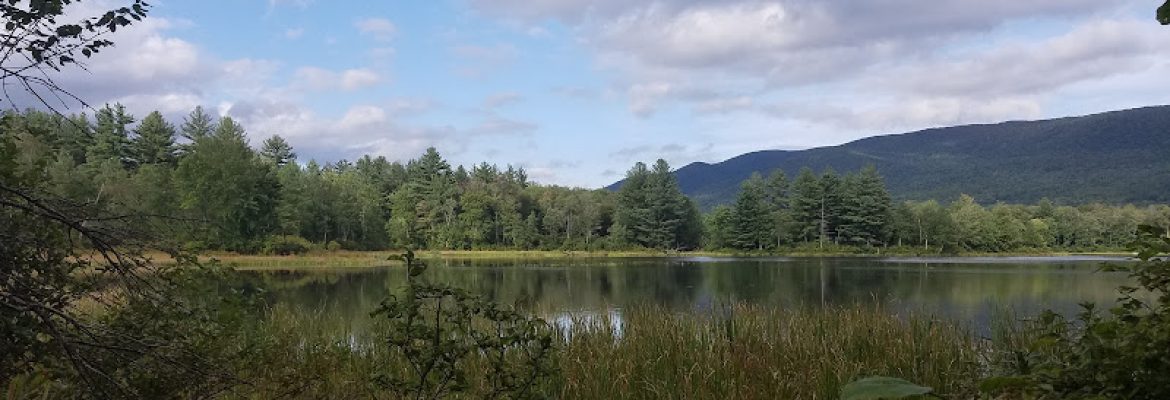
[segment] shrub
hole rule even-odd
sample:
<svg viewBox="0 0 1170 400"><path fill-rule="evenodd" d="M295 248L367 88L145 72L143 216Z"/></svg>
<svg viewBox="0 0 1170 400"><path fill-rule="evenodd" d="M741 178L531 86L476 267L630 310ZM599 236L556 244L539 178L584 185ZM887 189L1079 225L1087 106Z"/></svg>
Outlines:
<svg viewBox="0 0 1170 400"><path fill-rule="evenodd" d="M389 362L374 377L374 384L403 398L438 399L459 393L474 393L476 398L508 398L513 399L546 398L549 394L538 392L552 372L554 329L541 319L524 315L453 287L423 283L419 278L426 266L415 262L413 252L409 251L402 256L407 265L408 283L401 297L388 297L371 315L385 317L387 324L386 344L402 363Z"/></svg>
<svg viewBox="0 0 1170 400"><path fill-rule="evenodd" d="M272 254L285 256L288 255L301 255L307 253L312 246L312 243L302 237L291 235L271 236L264 244L263 251L266 254Z"/></svg>
<svg viewBox="0 0 1170 400"><path fill-rule="evenodd" d="M1144 225L1139 230L1139 238L1134 246L1140 262L1130 265L1106 265L1104 270L1126 270L1139 286L1119 288L1118 304L1105 317L1098 313L1093 304L1084 304L1082 313L1071 321L1049 310L1022 332L1023 338L1019 345L1003 349L998 364L1002 375L984 381L983 389L994 394L1012 394L1038 398L1097 398L1170 399L1170 262L1165 257L1170 251L1170 237L1164 236L1164 230Z"/></svg>

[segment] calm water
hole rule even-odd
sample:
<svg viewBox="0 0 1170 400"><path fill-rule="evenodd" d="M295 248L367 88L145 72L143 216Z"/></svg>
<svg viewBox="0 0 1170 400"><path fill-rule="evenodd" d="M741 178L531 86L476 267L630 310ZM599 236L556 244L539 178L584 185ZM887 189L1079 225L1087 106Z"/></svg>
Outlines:
<svg viewBox="0 0 1170 400"><path fill-rule="evenodd" d="M520 303L555 316L570 312L619 312L623 307L651 303L682 311L702 312L733 300L777 307L815 306L881 302L893 312L913 311L929 313L969 324L982 330L992 315L1006 308L1027 316L1049 307L1068 314L1077 311L1079 302L1113 303L1116 287L1127 282L1125 274L1094 272L1106 258L1086 257L938 258L704 258L642 259L471 261L432 261L424 277L452 284L509 304ZM399 267L380 268L257 272L272 290L273 301L348 322L356 329L366 325L369 312L386 296L401 289L405 270Z"/></svg>

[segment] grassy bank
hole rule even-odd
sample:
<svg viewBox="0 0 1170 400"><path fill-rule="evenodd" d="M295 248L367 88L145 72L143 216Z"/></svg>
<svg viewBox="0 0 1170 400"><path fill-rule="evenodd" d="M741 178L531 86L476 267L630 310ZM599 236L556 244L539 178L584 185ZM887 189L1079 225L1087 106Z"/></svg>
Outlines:
<svg viewBox="0 0 1170 400"><path fill-rule="evenodd" d="M639 307L623 311L620 326L608 317L575 317L556 342L553 362L557 372L537 388L542 397L577 399L725 398L730 399L834 399L844 383L870 375L900 376L932 387L953 399L972 396L979 369L980 342L962 328L923 316L892 316L885 310L859 306L834 309L784 310L738 305L714 314L680 314L656 307ZM369 384L369 377L400 362L394 351L381 344L379 335L369 332L352 332L326 321L328 316L277 309L265 325L270 341L257 364L265 367L243 372L251 387L234 394L241 398L267 398L281 394L294 398L390 398ZM466 398L480 398L486 383L481 380L491 374L485 363L473 360L462 365L470 380Z"/></svg>

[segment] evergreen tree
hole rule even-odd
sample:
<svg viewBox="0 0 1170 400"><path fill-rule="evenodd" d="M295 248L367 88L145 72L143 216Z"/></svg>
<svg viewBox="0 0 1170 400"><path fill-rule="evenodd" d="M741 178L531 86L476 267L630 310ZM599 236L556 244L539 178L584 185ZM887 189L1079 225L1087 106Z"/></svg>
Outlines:
<svg viewBox="0 0 1170 400"><path fill-rule="evenodd" d="M238 141L247 144L246 136L246 132L242 125L238 124L235 120L228 116L222 116L215 126L212 136L229 141Z"/></svg>
<svg viewBox="0 0 1170 400"><path fill-rule="evenodd" d="M59 126L60 130L58 137L61 149L65 153L69 155L75 165L79 166L86 163L88 150L95 142L93 127L85 113L81 113L66 118Z"/></svg>
<svg viewBox="0 0 1170 400"><path fill-rule="evenodd" d="M770 229L774 243L776 248L779 248L783 243L788 241L789 236L792 224L792 218L790 210L789 185L787 177L784 171L780 169L776 169L770 175L767 181L765 194L772 225Z"/></svg>
<svg viewBox="0 0 1170 400"><path fill-rule="evenodd" d="M811 169L806 167L801 169L796 179L793 183L790 204L790 208L793 221L793 234L803 242L807 242L818 239L821 227L820 223L823 197L821 183Z"/></svg>
<svg viewBox="0 0 1170 400"><path fill-rule="evenodd" d="M827 168L820 177L820 208L817 220L819 227L819 241L822 246L829 241L838 242L838 230L842 223L844 186L841 177L831 168Z"/></svg>
<svg viewBox="0 0 1170 400"><path fill-rule="evenodd" d="M215 132L216 128L213 117L205 113L203 106L198 106L185 118L184 122L180 128L181 134L185 139L192 143L210 136Z"/></svg>
<svg viewBox="0 0 1170 400"><path fill-rule="evenodd" d="M736 248L743 250L762 250L766 244L771 243L771 214L766 199L766 184L759 173L754 173L742 183L734 208L732 245Z"/></svg>
<svg viewBox="0 0 1170 400"><path fill-rule="evenodd" d="M617 239L626 244L647 247L653 247L652 234L652 221L653 215L649 205L648 197L650 172L644 163L638 162L627 172L625 181L618 193L618 204L615 213L615 224L619 224L622 228L621 236Z"/></svg>
<svg viewBox="0 0 1170 400"><path fill-rule="evenodd" d="M686 216L686 198L681 194L676 179L671 172L669 165L664 159L658 159L653 167L647 180L645 197L649 208L648 247L666 249L675 249L679 247Z"/></svg>
<svg viewBox="0 0 1170 400"><path fill-rule="evenodd" d="M875 245L885 238L890 218L891 200L883 181L873 165L865 167L858 175L852 175L848 178L844 193L840 232L843 240L850 243L870 246Z"/></svg>
<svg viewBox="0 0 1170 400"><path fill-rule="evenodd" d="M295 162L297 156L292 147L285 139L278 135L275 135L265 140L262 145L260 152L260 156L278 166L283 166L287 164Z"/></svg>
<svg viewBox="0 0 1170 400"><path fill-rule="evenodd" d="M175 164L176 151L175 144L175 128L164 119L161 113L154 111L146 116L135 130L137 135L134 142L135 157L140 164Z"/></svg>
<svg viewBox="0 0 1170 400"><path fill-rule="evenodd" d="M113 159L131 168L134 164L130 147L129 130L128 126L134 122L134 118L126 113L123 105L116 104L112 106L107 105L96 114L96 126L94 130L94 140L87 152L87 160L92 162Z"/></svg>
<svg viewBox="0 0 1170 400"><path fill-rule="evenodd" d="M243 251L258 251L259 242L277 227L276 206L279 184L271 165L262 161L246 143L242 129L230 123L227 128L221 127L222 132L195 142L190 153L181 160L175 175L181 206L195 217L206 221L207 232L196 235L195 239L220 248Z"/></svg>

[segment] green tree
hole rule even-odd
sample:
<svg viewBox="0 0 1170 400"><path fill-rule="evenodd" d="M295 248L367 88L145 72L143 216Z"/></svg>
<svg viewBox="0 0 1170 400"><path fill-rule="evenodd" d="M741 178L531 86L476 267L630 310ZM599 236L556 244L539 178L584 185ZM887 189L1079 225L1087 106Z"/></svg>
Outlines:
<svg viewBox="0 0 1170 400"><path fill-rule="evenodd" d="M135 130L136 136L132 145L136 155L135 159L141 164L174 164L176 160L175 133L174 127L164 119L161 113L154 111L146 116Z"/></svg>
<svg viewBox="0 0 1170 400"><path fill-rule="evenodd" d="M790 239L790 234L793 224L791 211L790 187L785 171L776 168L769 176L766 185L766 200L770 214L772 238L777 249Z"/></svg>
<svg viewBox="0 0 1170 400"><path fill-rule="evenodd" d="M664 159L658 159L650 172L646 187L646 199L649 209L649 247L665 249L676 249L683 247L682 238L683 228L687 222L687 200L680 190L676 179L671 172L669 164Z"/></svg>
<svg viewBox="0 0 1170 400"><path fill-rule="evenodd" d="M725 205L720 205L707 214L704 221L705 226L704 247L711 250L717 250L731 248L733 244L735 221L735 212L733 208Z"/></svg>
<svg viewBox="0 0 1170 400"><path fill-rule="evenodd" d="M868 246L876 245L885 239L890 220L890 215L892 203L882 178L872 165L866 167L857 175L849 179L845 186L842 211L840 218L841 224L840 231L843 238L846 242Z"/></svg>
<svg viewBox="0 0 1170 400"><path fill-rule="evenodd" d="M196 106L194 110L185 117L184 122L180 128L180 132L183 138L190 142L188 146L204 138L211 136L216 130L216 126L215 121L212 116L206 114L202 106Z"/></svg>
<svg viewBox="0 0 1170 400"><path fill-rule="evenodd" d="M734 207L732 238L732 245L736 248L743 250L761 250L772 241L771 225L771 214L766 199L766 184L759 173L754 173L741 184L741 188Z"/></svg>
<svg viewBox="0 0 1170 400"><path fill-rule="evenodd" d="M87 151L87 160L91 162L98 162L110 159L116 160L126 166L131 166L135 165L128 135L129 130L128 126L134 122L134 118L126 113L122 104L106 105L96 114L96 126L94 130L94 141Z"/></svg>
<svg viewBox="0 0 1170 400"><path fill-rule="evenodd" d="M618 192L618 203L615 212L615 223L621 226L621 236L617 239L627 244L646 247L653 247L653 242L651 236L653 214L650 209L648 196L650 171L644 163L638 162L627 172L625 180Z"/></svg>
<svg viewBox="0 0 1170 400"><path fill-rule="evenodd" d="M265 159L273 163L279 167L296 161L297 156L292 147L285 139L278 135L274 135L264 141L259 154Z"/></svg>
<svg viewBox="0 0 1170 400"><path fill-rule="evenodd" d="M793 183L790 203L794 235L806 243L819 238L823 191L819 180L810 168L805 167L801 169L796 179Z"/></svg>
<svg viewBox="0 0 1170 400"><path fill-rule="evenodd" d="M844 194L845 186L843 180L831 167L822 172L819 183L820 190L819 209L817 218L819 242L822 247L828 241L839 242L839 229L843 222L842 217L844 213Z"/></svg>
<svg viewBox="0 0 1170 400"><path fill-rule="evenodd" d="M226 116L220 123L214 135L201 139L194 143L189 154L180 161L175 178L180 200L181 208L207 223L207 230L193 238L217 247L248 252L258 250L260 242L277 227L275 208L279 188L279 184L272 166L260 159L246 143L243 129Z"/></svg>

